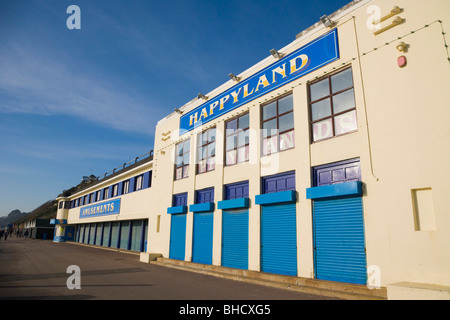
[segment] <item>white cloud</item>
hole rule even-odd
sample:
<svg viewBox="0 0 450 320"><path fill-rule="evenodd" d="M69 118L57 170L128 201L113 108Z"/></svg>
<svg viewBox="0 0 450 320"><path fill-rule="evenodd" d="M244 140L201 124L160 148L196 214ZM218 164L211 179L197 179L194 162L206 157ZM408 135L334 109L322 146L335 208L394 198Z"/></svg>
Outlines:
<svg viewBox="0 0 450 320"><path fill-rule="evenodd" d="M61 61L51 60L50 56L55 56L54 54L46 56L41 52L34 51L24 46L15 45L7 47L0 47L0 55L2 63L2 72L0 72L0 112L11 113L20 113L46 115L66 115L75 116L105 126L121 130L151 134L157 121L164 114L149 102L131 92L131 88L124 84L120 85L120 81L110 80L106 77L90 70L78 70L77 67L87 65L74 63L68 66Z"/></svg>

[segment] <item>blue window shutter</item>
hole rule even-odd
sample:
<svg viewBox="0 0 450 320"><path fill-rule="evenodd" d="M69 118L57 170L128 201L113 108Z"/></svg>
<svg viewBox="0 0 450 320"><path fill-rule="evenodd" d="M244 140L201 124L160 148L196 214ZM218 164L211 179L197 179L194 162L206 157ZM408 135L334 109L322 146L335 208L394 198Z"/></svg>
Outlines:
<svg viewBox="0 0 450 320"><path fill-rule="evenodd" d="M151 172L153 171L147 171L149 172L145 172L143 178L143 189L145 189L151 187Z"/></svg>
<svg viewBox="0 0 450 320"><path fill-rule="evenodd" d="M129 187L129 193L134 192L135 190L135 185L136 177L132 177L130 180Z"/></svg>
<svg viewBox="0 0 450 320"><path fill-rule="evenodd" d="M118 188L118 192L117 196L118 196L122 195L123 187L123 181L121 181L120 183L119 181Z"/></svg>

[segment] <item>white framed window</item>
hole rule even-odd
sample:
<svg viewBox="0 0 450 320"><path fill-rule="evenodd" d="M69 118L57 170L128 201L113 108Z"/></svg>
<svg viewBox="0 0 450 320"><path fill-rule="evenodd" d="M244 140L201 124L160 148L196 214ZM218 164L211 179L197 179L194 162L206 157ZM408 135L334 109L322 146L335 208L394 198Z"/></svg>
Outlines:
<svg viewBox="0 0 450 320"><path fill-rule="evenodd" d="M181 142L176 145L175 166L175 180L178 180L189 177L190 150L190 139L184 140L186 141Z"/></svg>
<svg viewBox="0 0 450 320"><path fill-rule="evenodd" d="M136 177L135 188L136 191L141 190L143 187L143 175L140 175Z"/></svg>
<svg viewBox="0 0 450 320"><path fill-rule="evenodd" d="M118 184L115 184L112 189L112 197L114 197L118 195Z"/></svg>
<svg viewBox="0 0 450 320"><path fill-rule="evenodd" d="M109 187L105 188L104 189L104 199L110 198L109 197Z"/></svg>
<svg viewBox="0 0 450 320"><path fill-rule="evenodd" d="M262 106L262 110L261 114L262 118L262 134L263 132L262 141L262 155L268 155L289 149L294 148L294 124L293 101L293 95L291 93L268 103Z"/></svg>
<svg viewBox="0 0 450 320"><path fill-rule="evenodd" d="M216 128L212 128L205 131L198 135L198 157L197 172L198 174L214 170L215 168L215 156L216 134Z"/></svg>
<svg viewBox="0 0 450 320"><path fill-rule="evenodd" d="M131 181L127 180L123 182L123 190L122 194L126 194L130 192L129 191L130 182Z"/></svg>
<svg viewBox="0 0 450 320"><path fill-rule="evenodd" d="M352 71L351 67L339 72L329 75L314 82L309 85L310 112L311 134L313 142L331 138L337 136L347 133L357 131L356 105L355 101Z"/></svg>

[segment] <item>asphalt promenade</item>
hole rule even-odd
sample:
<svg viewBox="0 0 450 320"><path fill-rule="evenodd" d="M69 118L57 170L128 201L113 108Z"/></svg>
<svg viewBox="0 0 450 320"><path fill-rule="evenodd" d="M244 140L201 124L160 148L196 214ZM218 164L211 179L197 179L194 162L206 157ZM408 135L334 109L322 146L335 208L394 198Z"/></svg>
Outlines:
<svg viewBox="0 0 450 320"><path fill-rule="evenodd" d="M0 240L0 300L146 300L159 301L168 300L181 302L210 301L228 301L239 300L244 301L333 300L331 298L264 286L227 279L140 262L138 254L127 253L68 243L55 243L49 240L38 240L17 238L15 236Z"/></svg>

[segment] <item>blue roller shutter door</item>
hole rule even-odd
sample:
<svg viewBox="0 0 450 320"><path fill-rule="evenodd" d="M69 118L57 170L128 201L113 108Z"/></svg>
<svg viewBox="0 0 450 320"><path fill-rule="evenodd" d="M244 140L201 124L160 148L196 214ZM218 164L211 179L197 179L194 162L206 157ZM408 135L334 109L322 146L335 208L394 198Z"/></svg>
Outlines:
<svg viewBox="0 0 450 320"><path fill-rule="evenodd" d="M85 232L85 226L84 224L80 224L78 230L79 228L79 232L78 241L79 243L83 243L84 236Z"/></svg>
<svg viewBox="0 0 450 320"><path fill-rule="evenodd" d="M198 213L194 213L194 222L193 245L193 262L205 264L212 264L212 254L213 232L213 212L202 212Z"/></svg>
<svg viewBox="0 0 450 320"><path fill-rule="evenodd" d="M294 203L280 203L278 204L270 204L262 205L261 212L261 271L265 272L288 275L297 275L297 267L296 204ZM285 173L263 178L263 194L295 190L295 172Z"/></svg>
<svg viewBox="0 0 450 320"><path fill-rule="evenodd" d="M314 246L315 268L316 278L320 279L360 284L366 284L366 259L365 250L362 205L361 197L344 197L335 199L314 201L313 223L314 225Z"/></svg>
<svg viewBox="0 0 450 320"><path fill-rule="evenodd" d="M222 210L222 256L221 258L223 266L242 269L248 269L248 233L249 221L248 209L238 209ZM248 186L248 181L231 184L225 186L225 200L230 200L244 198L248 198L249 191Z"/></svg>
<svg viewBox="0 0 450 320"><path fill-rule="evenodd" d="M186 231L186 219L187 215L185 214L171 214L171 234L170 239L169 258L174 259L181 260L185 260ZM183 193L174 195L172 202L173 206L185 206L187 203L187 193Z"/></svg>
<svg viewBox="0 0 450 320"><path fill-rule="evenodd" d="M87 243L93 245L94 243L95 238L96 224L91 224L89 225L90 229L89 234L89 239Z"/></svg>
<svg viewBox="0 0 450 320"><path fill-rule="evenodd" d="M186 230L186 214L172 214L171 217L171 235L170 239L169 258L174 259L181 260L185 260L185 252Z"/></svg>
<svg viewBox="0 0 450 320"><path fill-rule="evenodd" d="M243 269L248 269L248 222L249 220L248 209L241 210L223 210L222 215L222 266Z"/></svg>
<svg viewBox="0 0 450 320"><path fill-rule="evenodd" d="M212 264L213 235L213 211L209 211L205 212L194 212L193 233L193 244L192 261L195 262L205 264ZM196 204L214 202L214 188L207 188L209 189L198 190L196 194Z"/></svg>
<svg viewBox="0 0 450 320"><path fill-rule="evenodd" d="M119 241L119 222L112 222L111 232L110 243L110 247L114 248L118 248L119 246L118 239Z"/></svg>
<svg viewBox="0 0 450 320"><path fill-rule="evenodd" d="M111 227L111 223L109 222L105 222L104 225L103 239L102 246L109 247L110 245Z"/></svg>
<svg viewBox="0 0 450 320"><path fill-rule="evenodd" d="M261 232L261 257L262 271L272 273L288 275L297 275L297 260L296 237L296 206L293 202L292 204L272 205L266 205L262 206Z"/></svg>
<svg viewBox="0 0 450 320"><path fill-rule="evenodd" d="M102 240L103 228L103 224L101 223L97 223L96 235L95 240L95 245L101 245Z"/></svg>
<svg viewBox="0 0 450 320"><path fill-rule="evenodd" d="M318 279L360 284L366 284L367 277L363 210L361 194L357 195L336 195L331 194L323 198L313 199L314 266L316 279ZM317 190L323 186L330 186L326 188L336 188L360 181L360 164L358 159L353 159L314 168L314 182Z"/></svg>
<svg viewBox="0 0 450 320"><path fill-rule="evenodd" d="M131 242L130 245L130 250L137 251L143 251L142 248L142 243L144 240L143 232L144 230L144 225L145 221L143 220L132 221Z"/></svg>
<svg viewBox="0 0 450 320"><path fill-rule="evenodd" d="M122 249L129 250L129 246L130 226L130 221L122 221L120 225L120 237L119 248Z"/></svg>

